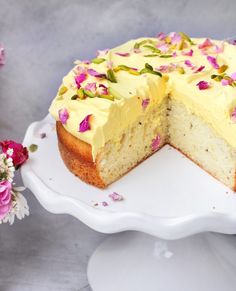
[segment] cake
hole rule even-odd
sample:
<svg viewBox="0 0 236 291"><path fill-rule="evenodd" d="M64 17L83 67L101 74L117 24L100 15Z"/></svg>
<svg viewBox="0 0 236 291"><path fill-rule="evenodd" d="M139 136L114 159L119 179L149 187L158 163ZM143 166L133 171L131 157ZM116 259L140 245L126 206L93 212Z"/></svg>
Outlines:
<svg viewBox="0 0 236 291"><path fill-rule="evenodd" d="M89 61L76 61L73 69L65 76L56 96L51 105L49 111L56 120L56 126L60 153L63 160L68 169L82 180L103 189L121 177L148 157L156 152L166 144L173 146L210 174L230 188L236 191L236 55L236 46L227 42L205 38L189 38L184 32L173 33L167 34L161 33L156 37L141 38L129 41L117 47L97 52L97 56Z"/></svg>

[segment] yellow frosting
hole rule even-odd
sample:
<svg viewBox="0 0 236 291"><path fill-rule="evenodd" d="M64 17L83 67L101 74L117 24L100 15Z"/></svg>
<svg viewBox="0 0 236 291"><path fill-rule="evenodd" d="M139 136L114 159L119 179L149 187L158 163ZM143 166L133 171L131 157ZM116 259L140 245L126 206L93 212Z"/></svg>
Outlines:
<svg viewBox="0 0 236 291"><path fill-rule="evenodd" d="M227 65L228 69L224 72L229 76L236 71L236 47L225 42L213 40L214 46L210 47L205 50L199 49L199 44L203 43L206 39L192 39L193 45L185 40L185 47L181 50L174 48L172 52L176 52L177 56L165 58L157 56L146 56L154 53L147 47L141 46L139 51L134 52L134 43L139 43L147 38L141 38L137 40L132 40L111 50L105 55L98 56L107 60L99 64L87 64L77 61L75 67L63 80L63 84L68 90L62 95L57 94L51 105L49 110L55 119L59 121L58 110L67 109L69 117L64 127L74 136L92 145L92 154L95 161L97 152L108 140L116 140L123 131L135 121L138 117L159 104L168 93L175 99L185 104L189 111L199 116L214 128L216 132L232 146L236 148L236 125L231 118L231 112L236 106L236 88L230 85L224 86L210 77L214 74L219 74L207 59L207 55L215 57L219 66ZM182 69L175 69L171 72L164 73L162 77L149 73L138 75L134 75L122 70L115 72L117 83L113 83L105 79L100 79L88 75L87 79L81 84L82 88L89 83L95 82L110 87L110 93L116 97L114 101L96 97L91 98L71 100L72 96L76 94L77 88L74 80L77 66L94 69L100 73L107 73L108 67L116 68L119 64L135 68L139 71L145 67L145 63L149 64L156 70L160 69L160 66L173 64ZM90 119L91 129L84 132L79 132L79 124L88 115L92 115ZM200 81L207 81L211 86L205 90L200 90L196 84ZM148 106L143 109L142 104L144 99L150 99ZM194 69L184 64L187 59L194 65ZM194 51L192 56L183 55L191 49ZM118 56L117 54L130 52L130 56ZM206 66L201 72L194 72L201 66ZM157 38L148 38L156 43ZM221 52L216 52L217 47L221 48Z"/></svg>

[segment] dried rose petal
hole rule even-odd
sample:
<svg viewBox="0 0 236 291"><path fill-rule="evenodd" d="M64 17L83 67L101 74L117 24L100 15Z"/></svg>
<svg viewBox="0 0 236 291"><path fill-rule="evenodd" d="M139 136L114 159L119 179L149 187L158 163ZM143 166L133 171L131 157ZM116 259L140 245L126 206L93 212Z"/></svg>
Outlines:
<svg viewBox="0 0 236 291"><path fill-rule="evenodd" d="M69 117L69 113L68 113L67 109L63 108L58 111L59 120L60 120L62 124L66 124L67 121Z"/></svg>
<svg viewBox="0 0 236 291"><path fill-rule="evenodd" d="M201 44L199 44L198 48L201 49L203 49L208 48L213 46L213 44L210 39L206 38L204 42Z"/></svg>
<svg viewBox="0 0 236 291"><path fill-rule="evenodd" d="M236 72L232 73L230 77L235 81L236 81Z"/></svg>
<svg viewBox="0 0 236 291"><path fill-rule="evenodd" d="M88 69L87 71L89 75L94 76L92 77L102 78L106 76L106 74L97 72L96 70L92 69Z"/></svg>
<svg viewBox="0 0 236 291"><path fill-rule="evenodd" d="M79 126L79 132L84 132L91 129L89 121L91 114L89 115L87 115L81 122Z"/></svg>
<svg viewBox="0 0 236 291"><path fill-rule="evenodd" d="M106 56L109 51L109 49L106 49L102 50L98 50L96 54L97 57L102 57Z"/></svg>
<svg viewBox="0 0 236 291"><path fill-rule="evenodd" d="M236 107L235 107L232 112L231 115L231 120L234 122L236 122Z"/></svg>
<svg viewBox="0 0 236 291"><path fill-rule="evenodd" d="M157 47L162 53L164 53L168 52L169 48L169 45L164 43L165 44L158 44Z"/></svg>
<svg viewBox="0 0 236 291"><path fill-rule="evenodd" d="M231 84L233 83L233 79L222 79L221 82L222 86L232 85Z"/></svg>
<svg viewBox="0 0 236 291"><path fill-rule="evenodd" d="M156 151L159 147L161 142L161 138L159 134L152 140L151 146L152 150L152 151Z"/></svg>
<svg viewBox="0 0 236 291"><path fill-rule="evenodd" d="M185 60L184 64L189 67L193 68L194 66L190 60Z"/></svg>
<svg viewBox="0 0 236 291"><path fill-rule="evenodd" d="M209 56L207 56L207 59L212 66L216 69L219 69L219 66L215 57Z"/></svg>
<svg viewBox="0 0 236 291"><path fill-rule="evenodd" d="M182 55L187 56L193 56L193 51L191 48L189 51L185 52L183 50Z"/></svg>
<svg viewBox="0 0 236 291"><path fill-rule="evenodd" d="M98 93L104 95L108 95L109 94L108 90L108 86L107 88L104 84L99 84Z"/></svg>
<svg viewBox="0 0 236 291"><path fill-rule="evenodd" d="M158 33L157 37L159 40L163 40L167 37L166 36L163 32L159 32L161 33Z"/></svg>
<svg viewBox="0 0 236 291"><path fill-rule="evenodd" d="M115 54L123 57L127 57L130 56L130 53L126 52L127 53L117 52Z"/></svg>
<svg viewBox="0 0 236 291"><path fill-rule="evenodd" d="M209 88L210 87L208 82L204 81L201 81L195 85L198 86L199 90L204 90Z"/></svg>
<svg viewBox="0 0 236 291"><path fill-rule="evenodd" d="M102 206L107 207L105 206L109 206L109 204L105 201L103 201L102 204Z"/></svg>
<svg viewBox="0 0 236 291"><path fill-rule="evenodd" d="M76 76L75 77L75 81L78 88L82 87L81 86L81 83L85 81L87 77L88 76L84 73L82 73Z"/></svg>
<svg viewBox="0 0 236 291"><path fill-rule="evenodd" d="M178 44L182 41L182 39L181 35L176 32L171 32L169 35L170 39L171 37L171 42L173 45Z"/></svg>
<svg viewBox="0 0 236 291"><path fill-rule="evenodd" d="M84 88L84 89L89 91L94 94L96 93L96 83L94 82L92 83L87 83L87 84Z"/></svg>
<svg viewBox="0 0 236 291"><path fill-rule="evenodd" d="M108 195L113 201L122 201L124 199L123 196L115 192L112 193Z"/></svg>
<svg viewBox="0 0 236 291"><path fill-rule="evenodd" d="M142 101L142 106L143 110L145 110L149 104L150 103L150 99L148 98L144 99Z"/></svg>
<svg viewBox="0 0 236 291"><path fill-rule="evenodd" d="M197 69L194 73L197 73L202 71L203 69L204 71L205 66L201 65L203 66L201 66L198 68Z"/></svg>

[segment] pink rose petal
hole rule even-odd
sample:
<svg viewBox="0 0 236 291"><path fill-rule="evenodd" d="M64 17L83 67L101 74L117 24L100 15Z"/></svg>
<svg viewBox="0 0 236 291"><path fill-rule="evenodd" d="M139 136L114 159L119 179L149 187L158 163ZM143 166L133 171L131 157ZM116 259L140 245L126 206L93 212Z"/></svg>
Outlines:
<svg viewBox="0 0 236 291"><path fill-rule="evenodd" d="M191 48L189 51L185 52L183 50L182 55L187 56L193 56L193 51Z"/></svg>
<svg viewBox="0 0 236 291"><path fill-rule="evenodd" d="M142 101L142 106L143 110L145 110L149 104L150 103L150 99L148 98L144 99Z"/></svg>
<svg viewBox="0 0 236 291"><path fill-rule="evenodd" d="M152 140L151 147L153 152L154 151L158 150L159 147L161 142L161 138L159 134Z"/></svg>
<svg viewBox="0 0 236 291"><path fill-rule="evenodd" d="M122 201L124 199L123 196L115 192L112 193L108 195L113 201Z"/></svg>
<svg viewBox="0 0 236 291"><path fill-rule="evenodd" d="M219 46L215 45L215 53L219 54L217 53L223 53L224 49L224 47L222 43L221 46Z"/></svg>
<svg viewBox="0 0 236 291"><path fill-rule="evenodd" d="M106 56L109 51L109 49L105 49L103 50L98 50L96 54L98 58L99 57L103 57Z"/></svg>
<svg viewBox="0 0 236 291"><path fill-rule="evenodd" d="M194 66L190 60L185 60L184 64L188 67L193 68Z"/></svg>
<svg viewBox="0 0 236 291"><path fill-rule="evenodd" d="M68 113L67 109L63 108L58 111L59 120L60 120L62 124L66 124L67 121L69 117L69 113Z"/></svg>
<svg viewBox="0 0 236 291"><path fill-rule="evenodd" d="M172 57L177 57L177 52L173 52Z"/></svg>
<svg viewBox="0 0 236 291"><path fill-rule="evenodd" d="M203 49L208 48L213 46L213 44L210 39L206 38L203 43L199 44L198 48L201 49Z"/></svg>
<svg viewBox="0 0 236 291"><path fill-rule="evenodd" d="M106 74L97 72L96 70L92 69L88 69L87 71L89 75L94 76L92 77L102 78L106 77Z"/></svg>
<svg viewBox="0 0 236 291"><path fill-rule="evenodd" d="M235 81L236 81L236 72L232 73L230 77Z"/></svg>
<svg viewBox="0 0 236 291"><path fill-rule="evenodd" d="M110 205L105 201L103 201L102 204L102 206L106 207Z"/></svg>
<svg viewBox="0 0 236 291"><path fill-rule="evenodd" d="M216 69L219 69L219 66L215 57L209 56L207 56L207 59L212 66Z"/></svg>
<svg viewBox="0 0 236 291"><path fill-rule="evenodd" d="M181 35L180 35L176 32L171 32L169 35L170 39L171 37L171 42L173 45L178 44L182 41L182 39Z"/></svg>
<svg viewBox="0 0 236 291"><path fill-rule="evenodd" d="M169 45L164 43L165 44L158 44L157 47L162 53L164 53L168 52L169 48Z"/></svg>
<svg viewBox="0 0 236 291"><path fill-rule="evenodd" d="M222 86L224 86L231 85L233 82L232 78L231 80L223 79L221 81Z"/></svg>
<svg viewBox="0 0 236 291"><path fill-rule="evenodd" d="M85 81L87 77L88 76L84 73L82 73L76 76L75 77L75 81L78 88L82 87L81 86L81 83Z"/></svg>
<svg viewBox="0 0 236 291"><path fill-rule="evenodd" d="M104 95L108 95L109 94L108 90L108 86L107 88L104 84L99 84L98 93Z"/></svg>
<svg viewBox="0 0 236 291"><path fill-rule="evenodd" d="M92 83L87 83L87 84L84 88L84 89L89 91L93 93L94 95L96 92L96 83L94 82Z"/></svg>
<svg viewBox="0 0 236 291"><path fill-rule="evenodd" d="M127 53L117 52L114 54L121 56L122 57L126 57L130 56L130 53L126 52Z"/></svg>
<svg viewBox="0 0 236 291"><path fill-rule="evenodd" d="M204 90L209 88L209 83L205 81L201 81L195 85L198 86L199 90Z"/></svg>
<svg viewBox="0 0 236 291"><path fill-rule="evenodd" d="M157 38L160 40L164 40L166 38L166 34L162 32L160 32L159 34L158 32Z"/></svg>
<svg viewBox="0 0 236 291"><path fill-rule="evenodd" d="M236 122L236 107L235 107L232 112L231 115L231 120L234 122Z"/></svg>
<svg viewBox="0 0 236 291"><path fill-rule="evenodd" d="M79 132L83 132L87 131L91 129L89 121L91 114L89 115L87 115L81 122L79 126Z"/></svg>
<svg viewBox="0 0 236 291"><path fill-rule="evenodd" d="M200 66L199 69L198 67L194 73L196 73L200 72L205 69L205 66L201 65L203 66Z"/></svg>

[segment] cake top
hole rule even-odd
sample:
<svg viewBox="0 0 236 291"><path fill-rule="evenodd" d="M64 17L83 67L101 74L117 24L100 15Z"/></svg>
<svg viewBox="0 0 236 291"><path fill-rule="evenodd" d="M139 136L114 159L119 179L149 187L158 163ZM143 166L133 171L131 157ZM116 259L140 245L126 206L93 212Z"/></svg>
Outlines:
<svg viewBox="0 0 236 291"><path fill-rule="evenodd" d="M50 108L50 112L56 120L60 120L66 129L75 136L91 145L94 160L99 149L109 140L114 140L119 137L120 133L140 116L159 104L168 93L175 99L184 103L190 111L198 115L211 125L229 144L236 148L236 45L221 41L199 38L190 39L186 34L173 32L167 35L161 33L155 38L142 38L130 41L118 47L97 52L97 57L89 61L76 61L76 66L64 77L63 82Z"/></svg>

